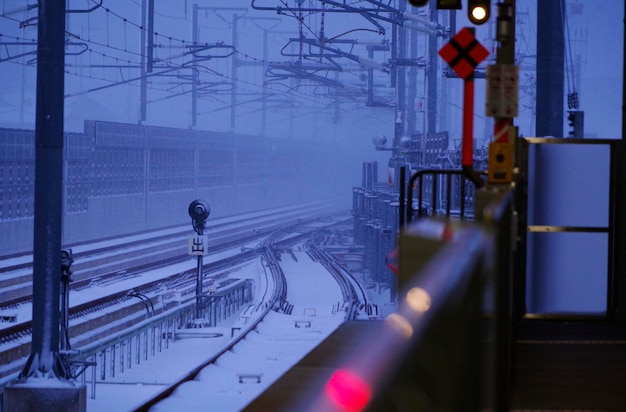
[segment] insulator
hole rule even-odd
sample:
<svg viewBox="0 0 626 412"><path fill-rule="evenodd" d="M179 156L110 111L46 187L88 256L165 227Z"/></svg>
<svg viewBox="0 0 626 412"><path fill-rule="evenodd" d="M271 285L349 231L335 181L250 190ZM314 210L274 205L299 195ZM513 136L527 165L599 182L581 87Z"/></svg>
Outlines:
<svg viewBox="0 0 626 412"><path fill-rule="evenodd" d="M363 66L377 70L381 70L381 71L385 70L385 69L384 65L378 62L368 58L359 57L359 63Z"/></svg>

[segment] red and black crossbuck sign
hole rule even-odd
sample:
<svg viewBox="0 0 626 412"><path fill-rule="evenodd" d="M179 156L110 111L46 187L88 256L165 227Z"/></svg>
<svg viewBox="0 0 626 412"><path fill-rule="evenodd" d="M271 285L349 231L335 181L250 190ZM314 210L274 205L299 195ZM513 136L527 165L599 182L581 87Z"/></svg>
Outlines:
<svg viewBox="0 0 626 412"><path fill-rule="evenodd" d="M486 58L489 54L488 50L479 43L471 29L466 27L462 29L445 45L439 50L439 54L451 67L460 78L465 79L473 73L476 66Z"/></svg>

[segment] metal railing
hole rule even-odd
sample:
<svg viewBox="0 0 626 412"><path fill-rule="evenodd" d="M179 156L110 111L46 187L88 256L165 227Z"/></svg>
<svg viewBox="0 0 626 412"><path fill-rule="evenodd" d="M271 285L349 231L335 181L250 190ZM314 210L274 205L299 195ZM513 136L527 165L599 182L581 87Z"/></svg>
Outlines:
<svg viewBox="0 0 626 412"><path fill-rule="evenodd" d="M68 370L74 379L78 379L84 384L88 383L90 388L90 398L96 399L96 383L111 378L160 353L176 340L176 331L196 321L196 300L191 300L178 307L138 322L134 328L112 334L109 338L85 345L76 350L61 351L61 355ZM213 326L225 319L237 313L242 305L252 300L251 281L244 280L230 284L210 294L204 294L204 318L208 324ZM18 376L16 374L4 380L0 386L0 396L5 385Z"/></svg>
<svg viewBox="0 0 626 412"><path fill-rule="evenodd" d="M277 410L320 411L371 410L440 410L453 411L508 410L510 339L510 254L514 242L511 193L507 190L486 193L478 203L482 209L475 222L457 222L454 236L448 241L442 242L439 249L406 284L399 295L398 309L379 324L374 324L342 340L337 352L343 354L327 368L323 368L301 384L307 393L294 401L284 401Z"/></svg>
<svg viewBox="0 0 626 412"><path fill-rule="evenodd" d="M66 355L70 364L74 371L73 375L76 379L79 375L83 384L88 380L85 373L88 368L92 366L90 382L92 400L96 395L96 384L98 380L105 381L107 377L114 378L116 373L122 373L127 369L131 369L133 364L137 365L168 348L170 344L176 340L176 331L198 321L195 301L189 301L174 310L157 315L138 323L136 327L129 331L120 332L112 335L109 339L92 343L74 351L70 351ZM252 296L250 292L251 284L247 280L231 284L213 293L204 295L203 319L209 325L214 326L223 319L235 314L243 304L249 302Z"/></svg>
<svg viewBox="0 0 626 412"><path fill-rule="evenodd" d="M401 177L400 188L406 187L406 212L404 208L405 203L404 199L405 193L404 189L400 190L400 227L412 221L414 216L414 190L417 190L417 217L421 217L427 214L428 209L424 206L427 202L430 207L430 214L434 215L443 212L446 216L450 216L457 212L460 219L466 219L466 209L473 205L473 201L475 184L465 173L462 169L423 169L410 176L408 184L404 183L405 170L401 170ZM439 183L445 184L445 190L439 191ZM424 199L425 188L430 196L429 200ZM425 185L423 180L429 180L430 185ZM486 172L478 172L479 175L486 175ZM443 183L439 181L445 179Z"/></svg>

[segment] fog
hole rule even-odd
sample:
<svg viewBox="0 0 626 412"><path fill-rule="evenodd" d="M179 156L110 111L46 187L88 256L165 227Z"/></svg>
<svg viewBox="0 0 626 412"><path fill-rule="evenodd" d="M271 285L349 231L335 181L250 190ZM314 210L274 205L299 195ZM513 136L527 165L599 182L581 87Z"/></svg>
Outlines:
<svg viewBox="0 0 626 412"><path fill-rule="evenodd" d="M83 132L83 120L102 120L120 122L313 140L331 143L347 143L355 150L376 157L370 138L377 134L391 134L393 129L393 108L365 108L363 92L355 93L303 79L266 77L267 64L295 62L294 58L280 55L290 38L298 38L300 29L310 38L320 30L321 19L319 13L306 16L300 28L296 18L271 12L252 10L249 0L197 2L197 43L215 47L207 50L190 48L194 35L193 13L194 3L190 1L155 1L153 65L147 81L146 116L141 120L140 103L142 48L141 1L105 3L91 13L67 14L68 42L66 60L65 131ZM36 16L36 10L26 11L22 1L4 0L2 4L1 29L4 41L30 44L26 45L8 45L0 69L3 80L0 105L0 126L34 129L36 65L32 63L36 55L14 56L36 51L37 26L33 22L21 29L20 23ZM327 16L323 23L326 37L334 37L348 30L363 28L345 38L383 42L390 37L370 32L376 28L359 16ZM353 64L342 73L318 73L323 77L342 82L356 89L362 88L364 69ZM195 122L192 115L192 80L194 75L197 82L197 105ZM93 6L93 2L69 1L68 9L78 9ZM285 50L291 54L298 52L297 44L292 44ZM367 55L365 48L360 47L354 54ZM393 91L389 89L386 97L393 99Z"/></svg>

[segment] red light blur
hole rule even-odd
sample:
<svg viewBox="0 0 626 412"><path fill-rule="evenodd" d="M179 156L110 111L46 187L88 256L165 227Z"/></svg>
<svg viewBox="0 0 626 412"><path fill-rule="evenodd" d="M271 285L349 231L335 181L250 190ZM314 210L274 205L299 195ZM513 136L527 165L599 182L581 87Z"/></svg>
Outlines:
<svg viewBox="0 0 626 412"><path fill-rule="evenodd" d="M333 375L327 383L325 390L326 395L341 409L348 412L358 412L363 410L367 405L371 398L372 391L368 383L359 376L345 369L339 369Z"/></svg>

